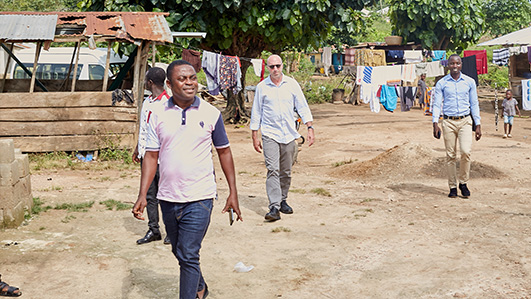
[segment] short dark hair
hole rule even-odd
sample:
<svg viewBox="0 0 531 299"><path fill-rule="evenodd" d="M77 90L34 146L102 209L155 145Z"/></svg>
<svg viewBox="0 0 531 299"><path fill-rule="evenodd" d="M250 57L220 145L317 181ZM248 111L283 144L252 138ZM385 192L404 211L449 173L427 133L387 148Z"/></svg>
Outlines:
<svg viewBox="0 0 531 299"><path fill-rule="evenodd" d="M172 74L175 67L183 65L189 65L193 67L192 64L185 60L175 60L168 66L167 71L167 77L169 81L170 79ZM195 69L194 70L195 72Z"/></svg>
<svg viewBox="0 0 531 299"><path fill-rule="evenodd" d="M512 90L511 89L507 89L506 92L507 94L507 92L511 92L512 94Z"/></svg>
<svg viewBox="0 0 531 299"><path fill-rule="evenodd" d="M164 82L166 78L166 73L163 68L157 67L152 67L147 71L146 76L146 81L147 81L151 80L155 85L160 86L164 86Z"/></svg>
<svg viewBox="0 0 531 299"><path fill-rule="evenodd" d="M461 57L457 54L453 54L449 56L448 60L449 60L453 57L456 57L460 59L461 61Z"/></svg>

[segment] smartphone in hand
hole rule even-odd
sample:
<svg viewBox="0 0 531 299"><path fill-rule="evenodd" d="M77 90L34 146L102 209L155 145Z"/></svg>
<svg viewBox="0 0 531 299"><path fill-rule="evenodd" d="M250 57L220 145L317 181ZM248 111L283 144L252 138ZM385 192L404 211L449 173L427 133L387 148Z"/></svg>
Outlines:
<svg viewBox="0 0 531 299"><path fill-rule="evenodd" d="M437 139L440 139L441 135L441 130L439 130L437 134Z"/></svg>
<svg viewBox="0 0 531 299"><path fill-rule="evenodd" d="M232 225L234 221L234 213L233 208L229 208L229 214L228 212L229 218L229 222L231 226L232 226Z"/></svg>

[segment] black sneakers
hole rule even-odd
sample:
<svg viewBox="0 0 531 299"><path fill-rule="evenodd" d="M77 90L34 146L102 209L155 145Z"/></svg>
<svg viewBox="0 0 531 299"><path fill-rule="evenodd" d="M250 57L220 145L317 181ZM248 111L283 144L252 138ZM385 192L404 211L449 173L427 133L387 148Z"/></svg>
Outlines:
<svg viewBox="0 0 531 299"><path fill-rule="evenodd" d="M466 198L468 198L470 196L470 192L469 189L468 189L466 184L459 184L459 188L463 197Z"/></svg>
<svg viewBox="0 0 531 299"><path fill-rule="evenodd" d="M278 209L274 207L270 209L270 213L269 211L265 216L266 221L273 222L278 220L282 217L280 217L280 213Z"/></svg>
<svg viewBox="0 0 531 299"><path fill-rule="evenodd" d="M457 193L457 188L451 188L450 190L450 194L449 192L448 197L452 198L456 198L458 196Z"/></svg>

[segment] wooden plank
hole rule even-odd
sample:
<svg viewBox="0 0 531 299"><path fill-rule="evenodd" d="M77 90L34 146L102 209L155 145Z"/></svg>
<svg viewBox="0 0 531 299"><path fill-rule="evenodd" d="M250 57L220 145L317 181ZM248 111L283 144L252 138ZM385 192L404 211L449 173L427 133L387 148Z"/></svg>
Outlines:
<svg viewBox="0 0 531 299"><path fill-rule="evenodd" d="M20 148L22 152L41 152L64 151L90 151L108 147L108 142L105 142L106 138L110 138L114 143L119 145L120 148L132 148L136 143L133 137L133 134L113 134L111 135L91 135L69 136L28 137L13 137L15 147Z"/></svg>
<svg viewBox="0 0 531 299"><path fill-rule="evenodd" d="M37 44L35 56L34 61L32 74L31 79L30 88L29 92L32 93L34 92L35 80L36 79L37 67L39 57L41 50L42 45L42 41L38 41Z"/></svg>
<svg viewBox="0 0 531 299"><path fill-rule="evenodd" d="M67 107L112 107L112 92L50 92L46 93L33 94L25 93L6 93L0 94L0 108L32 108ZM124 107L136 107L137 104L129 105L123 101L116 104L117 106Z"/></svg>
<svg viewBox="0 0 531 299"><path fill-rule="evenodd" d="M0 109L0 121L17 121L19 122L24 121L28 122L43 121L74 121L89 120L112 121L127 121L136 122L136 107L62 107L60 108L12 108Z"/></svg>
<svg viewBox="0 0 531 299"><path fill-rule="evenodd" d="M17 93L28 92L30 84L31 79L6 79L4 90L9 93ZM103 82L102 80L76 80L76 92L82 91L95 92L102 90ZM51 92L65 92L63 88L63 80L55 80L43 79L38 81L43 84ZM42 92L39 88L34 92ZM114 82L114 80L109 80L110 83Z"/></svg>
<svg viewBox="0 0 531 299"><path fill-rule="evenodd" d="M38 122L8 122L0 121L0 137L17 136L40 136L83 135L88 135L98 133L118 133L122 134L135 132L135 122L98 121L72 121Z"/></svg>
<svg viewBox="0 0 531 299"><path fill-rule="evenodd" d="M104 77L103 81L102 92L105 92L107 89L108 81L109 77L108 73L109 75L110 62L111 50L113 42L112 41L108 41L108 45L106 57L106 61L104 73Z"/></svg>
<svg viewBox="0 0 531 299"><path fill-rule="evenodd" d="M74 70L72 81L71 93L72 92L76 91L75 90L77 78L77 74L79 61L79 57L81 42L78 42L77 45L77 49L75 61Z"/></svg>

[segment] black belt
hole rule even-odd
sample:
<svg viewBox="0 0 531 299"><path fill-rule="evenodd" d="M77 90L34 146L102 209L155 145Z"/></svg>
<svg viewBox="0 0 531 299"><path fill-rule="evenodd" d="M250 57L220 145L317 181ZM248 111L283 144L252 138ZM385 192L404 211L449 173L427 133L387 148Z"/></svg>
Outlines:
<svg viewBox="0 0 531 299"><path fill-rule="evenodd" d="M469 113L468 115L460 116L451 116L443 115L443 119L459 120L467 117L471 115Z"/></svg>

